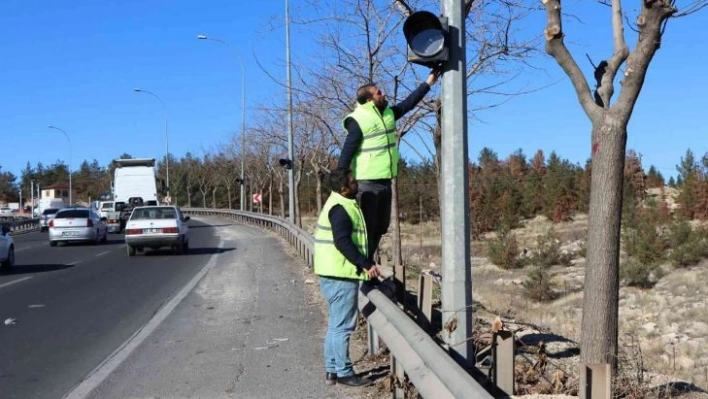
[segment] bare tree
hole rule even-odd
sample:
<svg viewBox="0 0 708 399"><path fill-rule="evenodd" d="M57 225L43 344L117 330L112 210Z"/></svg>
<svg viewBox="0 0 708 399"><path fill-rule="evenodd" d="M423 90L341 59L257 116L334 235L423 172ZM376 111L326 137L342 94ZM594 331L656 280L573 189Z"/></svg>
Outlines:
<svg viewBox="0 0 708 399"><path fill-rule="evenodd" d="M327 105L323 119L329 121L329 125L338 127L342 139L345 133L339 126L342 117L355 107L354 94L360 85L374 81L389 93L394 93L393 102L397 101L398 93L408 94L414 87L428 71L419 67L413 67L406 60L406 46L401 30L404 19L414 10L431 6L428 1L411 1L343 0L332 4L326 1L311 2L315 16L303 22L309 22L318 29L317 39L320 62L297 68L298 76L320 83L315 85L300 85L300 90L309 92L310 98L315 97ZM509 2L483 3L469 0L465 3L468 16L466 38L469 63L467 67L468 77L485 76L485 83L469 78L468 95L489 99L483 102L476 101L475 107L467 107L473 112L498 106L522 91L504 92L500 87L518 76L520 69L539 50L542 39L541 35L527 39L515 39L518 22L530 15L531 10ZM439 160L441 135L439 116L440 100L430 95L420 103L419 107L397 122L398 138L423 159L433 157L440 182ZM394 249L399 245L396 232L398 217L396 206L396 181L392 188L394 196L391 222L394 229ZM417 148L402 138L405 133L419 138ZM394 261L400 262L396 255L398 251L394 250ZM318 88L318 92L310 91L309 87ZM321 91L321 87L327 87L328 91Z"/></svg>
<svg viewBox="0 0 708 399"><path fill-rule="evenodd" d="M216 171L216 176L220 179L220 183L226 188L227 196L228 208L232 210L232 189L235 188L240 177L240 166L237 166L239 162L238 148L240 137L234 135L230 141L220 146L218 152L214 157L214 164Z"/></svg>
<svg viewBox="0 0 708 399"><path fill-rule="evenodd" d="M591 364L610 363L615 370L617 366L618 336L619 259L623 179L628 124L637 99L643 85L650 62L661 45L661 40L669 18L688 14L705 6L704 0L693 1L685 12L679 13L672 0L643 0L636 20L637 40L634 50L630 51L625 41L624 27L625 23L620 0L608 0L602 4L610 7L613 33L613 52L609 58L598 63L593 76L596 87L593 94L588 82L564 43L560 0L541 0L546 10L547 24L545 29L546 51L554 58L573 84L580 104L591 122L592 168L586 267L583 306L581 348L581 362ZM615 91L614 82L623 65L621 88L616 104L611 105L610 101Z"/></svg>
<svg viewBox="0 0 708 399"><path fill-rule="evenodd" d="M174 159L170 159L171 172L170 191L172 198L172 202L174 205L178 205L183 192L185 193L184 197L185 201L187 197L186 189L188 173L189 173L189 164L188 160L189 154L187 156L182 158L178 161Z"/></svg>
<svg viewBox="0 0 708 399"><path fill-rule="evenodd" d="M207 208L206 199L206 195L214 186L215 181L213 161L211 155L205 154L201 162L198 162L196 174L196 181L203 200L202 207Z"/></svg>

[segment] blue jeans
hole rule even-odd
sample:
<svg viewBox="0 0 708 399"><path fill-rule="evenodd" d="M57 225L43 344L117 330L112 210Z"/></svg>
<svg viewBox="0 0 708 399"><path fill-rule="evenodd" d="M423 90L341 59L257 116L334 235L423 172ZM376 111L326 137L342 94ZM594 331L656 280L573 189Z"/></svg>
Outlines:
<svg viewBox="0 0 708 399"><path fill-rule="evenodd" d="M359 280L339 280L320 276L319 280L322 293L329 305L328 327L324 344L324 360L326 372L336 373L338 377L346 377L355 375L349 353L349 343L350 337L356 327Z"/></svg>

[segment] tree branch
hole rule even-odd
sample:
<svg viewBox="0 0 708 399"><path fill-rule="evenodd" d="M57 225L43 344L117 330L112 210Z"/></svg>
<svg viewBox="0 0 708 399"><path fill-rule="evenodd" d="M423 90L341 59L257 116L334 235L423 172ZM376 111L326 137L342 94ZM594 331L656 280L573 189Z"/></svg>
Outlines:
<svg viewBox="0 0 708 399"><path fill-rule="evenodd" d="M580 69L565 45L563 41L564 35L562 31L561 10L560 0L540 0L546 9L547 25L544 31L546 42L546 52L552 56L570 79L576 91L580 104L588 117L594 122L600 117L600 108L595 103L591 95L589 86L585 78Z"/></svg>

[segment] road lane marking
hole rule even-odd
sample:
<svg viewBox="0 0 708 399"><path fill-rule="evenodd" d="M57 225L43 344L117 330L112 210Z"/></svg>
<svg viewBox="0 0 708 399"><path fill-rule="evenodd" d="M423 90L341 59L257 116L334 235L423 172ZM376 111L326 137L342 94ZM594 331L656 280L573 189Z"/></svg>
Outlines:
<svg viewBox="0 0 708 399"><path fill-rule="evenodd" d="M22 247L24 248L15 249L16 254L18 252L19 252L30 249L34 249L39 247L39 245L34 245L36 246Z"/></svg>
<svg viewBox="0 0 708 399"><path fill-rule="evenodd" d="M17 283L33 278L31 276L27 276L6 283L0 284L0 288L1 288Z"/></svg>
<svg viewBox="0 0 708 399"><path fill-rule="evenodd" d="M100 253L99 253L93 256L97 257L110 253L110 251L105 251Z"/></svg>
<svg viewBox="0 0 708 399"><path fill-rule="evenodd" d="M220 253L216 253L211 256L209 261L180 291L158 310L158 311L143 327L138 329L134 335L127 340L77 385L62 398L64 399L85 399L96 388L130 356L140 344L148 338L196 286L209 271L214 268L219 258ZM224 241L221 239L216 247L220 248L223 246Z"/></svg>

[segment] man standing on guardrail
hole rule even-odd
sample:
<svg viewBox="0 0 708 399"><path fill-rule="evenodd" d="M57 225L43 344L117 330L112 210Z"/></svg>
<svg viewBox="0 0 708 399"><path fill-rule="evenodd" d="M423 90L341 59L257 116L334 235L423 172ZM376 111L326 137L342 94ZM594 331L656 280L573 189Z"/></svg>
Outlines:
<svg viewBox="0 0 708 399"><path fill-rule="evenodd" d="M426 81L421 84L405 100L389 108L385 92L372 83L360 87L356 94L357 105L354 111L344 118L343 123L347 136L338 163L338 168L351 169L359 183L357 198L366 220L368 236L368 256L372 261L381 238L389 229L392 197L391 180L397 176L399 155L395 122L417 105L429 91L432 85L436 83L441 71L437 68L432 70Z"/></svg>
<svg viewBox="0 0 708 399"><path fill-rule="evenodd" d="M349 386L367 386L374 383L368 378L360 378L355 374L349 353L349 339L356 327L359 282L380 276L380 268L367 257L367 237L365 219L356 201L357 182L350 170L336 169L329 174L329 186L332 191L319 216L314 237L314 272L318 275L322 293L328 303L329 312L328 327L324 343L325 383L330 386L337 383Z"/></svg>

